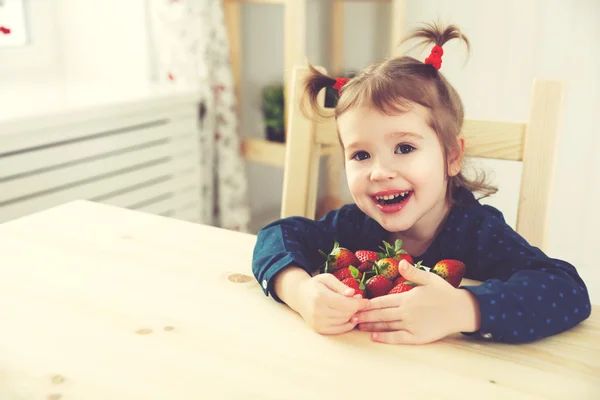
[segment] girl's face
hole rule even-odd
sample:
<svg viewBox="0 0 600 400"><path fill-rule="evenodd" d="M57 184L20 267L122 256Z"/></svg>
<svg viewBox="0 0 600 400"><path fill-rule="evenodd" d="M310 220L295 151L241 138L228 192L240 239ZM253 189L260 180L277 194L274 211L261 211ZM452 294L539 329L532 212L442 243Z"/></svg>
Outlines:
<svg viewBox="0 0 600 400"><path fill-rule="evenodd" d="M377 221L389 232L402 232L407 235L418 237L430 235L444 217L448 208L446 200L446 180L442 145L436 134L426 122L428 114L426 108L414 103L409 112L398 115L386 115L371 107L362 107L350 110L338 118L338 127L343 145L348 185L354 201L361 210ZM460 171L460 161L455 161L449 165L448 173L453 176Z"/></svg>

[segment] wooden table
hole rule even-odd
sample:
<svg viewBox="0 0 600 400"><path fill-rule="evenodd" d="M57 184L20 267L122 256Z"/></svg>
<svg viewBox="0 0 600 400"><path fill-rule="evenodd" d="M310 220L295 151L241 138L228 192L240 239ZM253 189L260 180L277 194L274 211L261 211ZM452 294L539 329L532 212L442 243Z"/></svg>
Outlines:
<svg viewBox="0 0 600 400"><path fill-rule="evenodd" d="M322 336L310 330L296 313L264 296L251 274L251 255L256 236L219 229L83 201L77 201L0 225L0 400L34 399L89 400L152 399L436 399L441 398L522 399L600 399L600 311L594 306L591 318L569 332L528 345L508 345L488 343L458 335L433 344L421 346L393 346L371 342L367 333L356 331L341 336Z"/></svg>

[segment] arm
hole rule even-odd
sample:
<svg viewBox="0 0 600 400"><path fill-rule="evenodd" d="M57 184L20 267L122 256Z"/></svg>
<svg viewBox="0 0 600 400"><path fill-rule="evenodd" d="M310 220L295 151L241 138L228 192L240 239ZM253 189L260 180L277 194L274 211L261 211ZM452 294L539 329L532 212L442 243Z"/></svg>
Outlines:
<svg viewBox="0 0 600 400"><path fill-rule="evenodd" d="M297 293L294 289L299 287L304 281L311 279L311 275L304 269L294 266L288 266L280 271L273 279L273 292L279 295L280 300L289 306L293 310L298 311L298 305L299 303Z"/></svg>
<svg viewBox="0 0 600 400"><path fill-rule="evenodd" d="M565 261L549 257L539 249L528 244L524 238L507 225L501 215L493 207L483 206L481 218L477 228L477 238L470 247L471 257L468 274L470 278L485 282L480 286L467 286L463 288L476 298L480 317L480 325L477 333L490 340L515 343L526 342L553 335L569 329L588 318L591 312L590 299L585 285L574 267Z"/></svg>

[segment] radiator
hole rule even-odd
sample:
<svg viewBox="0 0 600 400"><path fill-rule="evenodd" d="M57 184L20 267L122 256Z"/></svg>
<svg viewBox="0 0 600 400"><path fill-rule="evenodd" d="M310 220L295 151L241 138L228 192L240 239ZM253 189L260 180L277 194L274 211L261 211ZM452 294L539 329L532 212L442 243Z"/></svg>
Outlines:
<svg viewBox="0 0 600 400"><path fill-rule="evenodd" d="M191 95L165 95L85 107L0 120L0 223L74 200L83 199L190 221L198 221L201 215L200 186L201 175L198 164L198 136L201 132L198 122L198 98Z"/></svg>

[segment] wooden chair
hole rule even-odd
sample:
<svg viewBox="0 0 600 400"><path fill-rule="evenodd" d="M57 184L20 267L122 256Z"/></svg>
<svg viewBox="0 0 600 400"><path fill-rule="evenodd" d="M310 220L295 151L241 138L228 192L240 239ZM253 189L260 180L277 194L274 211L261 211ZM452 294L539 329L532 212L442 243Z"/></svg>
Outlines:
<svg viewBox="0 0 600 400"><path fill-rule="evenodd" d="M533 245L545 250L549 219L548 215L556 146L562 109L563 87L561 81L538 79L534 81L528 122L514 122L465 119L462 135L465 139L465 151L467 156L505 160L521 161L523 165L517 215L516 231ZM331 118L314 120L304 116L300 107L304 79L308 72L307 67L295 67L292 76L286 151L281 217L302 216L314 219L317 202L317 189L319 181L319 160L322 155L331 155L333 164L329 163L327 200L339 198L339 185L342 162L340 158L341 151L337 136L335 121ZM334 110L322 109L332 114ZM321 99L325 96L322 90Z"/></svg>

